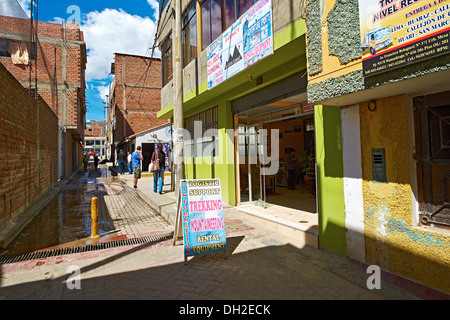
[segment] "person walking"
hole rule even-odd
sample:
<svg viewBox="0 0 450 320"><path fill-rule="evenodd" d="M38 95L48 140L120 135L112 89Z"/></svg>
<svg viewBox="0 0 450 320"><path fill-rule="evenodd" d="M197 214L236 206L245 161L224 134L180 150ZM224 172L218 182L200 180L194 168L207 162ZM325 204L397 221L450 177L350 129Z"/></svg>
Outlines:
<svg viewBox="0 0 450 320"><path fill-rule="evenodd" d="M94 153L94 161L95 171L97 171L99 160L97 152L95 155Z"/></svg>
<svg viewBox="0 0 450 320"><path fill-rule="evenodd" d="M123 175L125 170L125 166L126 156L123 150L122 148L117 156L118 163L119 169L119 174L122 175Z"/></svg>
<svg viewBox="0 0 450 320"><path fill-rule="evenodd" d="M132 160L130 152L127 152L127 161L128 169L130 176L132 173Z"/></svg>
<svg viewBox="0 0 450 320"><path fill-rule="evenodd" d="M87 167L89 159L89 155L86 151L84 154L83 161L84 167L84 171L87 171Z"/></svg>
<svg viewBox="0 0 450 320"><path fill-rule="evenodd" d="M153 171L154 181L153 191L156 193L159 185L159 194L162 194L162 190L164 183L165 160L165 153L161 144L159 144L157 148L153 154L151 160L157 168L158 170Z"/></svg>
<svg viewBox="0 0 450 320"><path fill-rule="evenodd" d="M295 164L296 160L294 154L295 150L291 148L290 149L286 160L287 164L286 168L288 172L288 189L293 190L295 190Z"/></svg>
<svg viewBox="0 0 450 320"><path fill-rule="evenodd" d="M141 178L141 162L143 158L141 151L141 146L137 146L135 152L133 152L131 157L132 163L133 175L134 173L133 182L133 190L136 191L137 189L138 180Z"/></svg>

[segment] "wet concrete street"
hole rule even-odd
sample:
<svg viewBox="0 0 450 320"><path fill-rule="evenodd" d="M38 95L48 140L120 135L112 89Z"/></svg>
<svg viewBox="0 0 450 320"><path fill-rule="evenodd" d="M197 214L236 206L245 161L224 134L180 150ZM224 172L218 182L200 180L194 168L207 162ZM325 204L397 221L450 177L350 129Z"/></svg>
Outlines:
<svg viewBox="0 0 450 320"><path fill-rule="evenodd" d="M320 299L375 300L420 299L437 297L426 288L405 286L394 277L396 284L392 284L392 275L385 273L380 274L381 289L375 290L367 288L368 277L367 266L306 246L301 248L291 244L292 239L281 233L249 220L234 207L225 207L224 211L228 252L199 256L184 260L182 240L174 245L172 237L160 241L128 244L92 251L79 251L9 263L0 264L0 299L35 300L61 299L106 300L140 299L151 300L254 300L309 300ZM174 196L170 191L160 195L151 191L152 177L143 177L139 183L139 191L133 191L129 183L131 176L113 177L105 166L96 171L82 172L69 183L46 209L24 231L10 249L9 253L53 247L75 247L94 242L90 236L90 199L96 195L99 200L99 228L102 235L97 244L101 245L130 239L171 234L175 228L143 200L140 193L153 200ZM171 317L179 312L178 305L167 305L166 310ZM286 310L272 309L272 313L280 315Z"/></svg>
<svg viewBox="0 0 450 320"><path fill-rule="evenodd" d="M144 203L138 201L131 188L127 187L109 170L107 165L100 165L96 171L94 165L90 163L86 172L81 170L73 178L59 193L33 220L9 246L0 253L4 255L13 255L45 249L67 244L77 245L91 235L91 198L98 197L99 225L99 232L104 239L127 236L140 236L156 230L144 228L156 214ZM128 216L135 215L135 221L138 226L130 227L130 221L127 217L127 212L131 212ZM164 229L168 226L163 222L157 221L156 231L160 228ZM154 220L150 227L155 226ZM139 211L143 211L140 218Z"/></svg>

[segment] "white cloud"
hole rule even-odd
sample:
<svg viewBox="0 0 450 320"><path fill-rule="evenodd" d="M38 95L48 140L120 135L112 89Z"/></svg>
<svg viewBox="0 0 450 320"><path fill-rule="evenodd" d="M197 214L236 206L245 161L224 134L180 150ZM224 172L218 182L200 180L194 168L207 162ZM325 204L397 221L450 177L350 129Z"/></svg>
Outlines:
<svg viewBox="0 0 450 320"><path fill-rule="evenodd" d="M98 93L98 95L97 95L100 99L105 100L107 95L109 96L109 92L110 88L109 84L105 85L100 85L96 86L96 89Z"/></svg>
<svg viewBox="0 0 450 320"><path fill-rule="evenodd" d="M155 12L153 17L156 18L158 17L159 13L159 1L157 0L147 0L147 2L154 11Z"/></svg>
<svg viewBox="0 0 450 320"><path fill-rule="evenodd" d="M123 53L141 55L147 55L152 52L148 49L153 43L156 26L155 21L148 17L142 17L135 15L131 15L120 9L106 9L101 12L96 11L87 13L84 18L81 24L81 29L84 33L84 39L86 43L88 51L88 62L86 72L86 80L88 81L107 78L110 71L111 64L114 60L114 53ZM154 0L148 0L149 4L155 5ZM159 52L155 52L155 56L159 56Z"/></svg>

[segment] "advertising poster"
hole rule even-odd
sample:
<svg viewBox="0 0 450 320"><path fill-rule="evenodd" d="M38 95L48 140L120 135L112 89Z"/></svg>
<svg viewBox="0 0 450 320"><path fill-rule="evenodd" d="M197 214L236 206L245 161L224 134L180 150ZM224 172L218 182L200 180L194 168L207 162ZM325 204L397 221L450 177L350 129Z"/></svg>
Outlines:
<svg viewBox="0 0 450 320"><path fill-rule="evenodd" d="M226 244L225 225L221 193L220 179L202 179L200 180L185 180L181 182L181 202L182 224L185 257L219 252L223 252L227 250Z"/></svg>
<svg viewBox="0 0 450 320"><path fill-rule="evenodd" d="M369 76L428 59L440 55L450 53L449 39L450 27L450 0L359 0L359 7L362 58L364 76Z"/></svg>
<svg viewBox="0 0 450 320"><path fill-rule="evenodd" d="M259 0L218 38L207 48L208 89L211 89L234 75L257 62L267 56L273 53L272 20L272 9L271 0Z"/></svg>
<svg viewBox="0 0 450 320"><path fill-rule="evenodd" d="M224 76L223 63L223 50L222 35L216 39L213 43L208 46L207 51L207 62L208 84L208 89L209 89L219 84L225 80Z"/></svg>
<svg viewBox="0 0 450 320"><path fill-rule="evenodd" d="M223 35L223 51L225 59L223 67L226 80L227 79L244 69L243 44L243 38L242 36L243 32L242 23L240 19L230 27Z"/></svg>
<svg viewBox="0 0 450 320"><path fill-rule="evenodd" d="M267 56L273 54L272 20L271 0L260 0L246 12L245 16L243 32L244 42L244 67L247 68Z"/></svg>

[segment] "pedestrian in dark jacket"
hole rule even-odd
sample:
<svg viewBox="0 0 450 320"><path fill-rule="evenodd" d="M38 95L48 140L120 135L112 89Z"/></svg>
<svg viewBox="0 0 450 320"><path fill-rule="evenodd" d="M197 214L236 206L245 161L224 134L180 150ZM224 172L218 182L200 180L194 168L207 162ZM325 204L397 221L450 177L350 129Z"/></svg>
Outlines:
<svg viewBox="0 0 450 320"><path fill-rule="evenodd" d="M125 168L125 163L127 160L127 158L123 150L124 149L121 149L117 157L118 162L119 170L120 175L124 174Z"/></svg>
<svg viewBox="0 0 450 320"><path fill-rule="evenodd" d="M154 166L158 166L160 168L157 170L153 171L154 179L154 183L153 190L155 193L158 192L158 184L159 186L159 194L162 194L162 190L164 182L165 160L166 155L161 144L159 144L157 148L153 154L151 160L154 165Z"/></svg>
<svg viewBox="0 0 450 320"><path fill-rule="evenodd" d="M94 162L95 170L97 171L99 160L98 156L96 153L94 156Z"/></svg>

